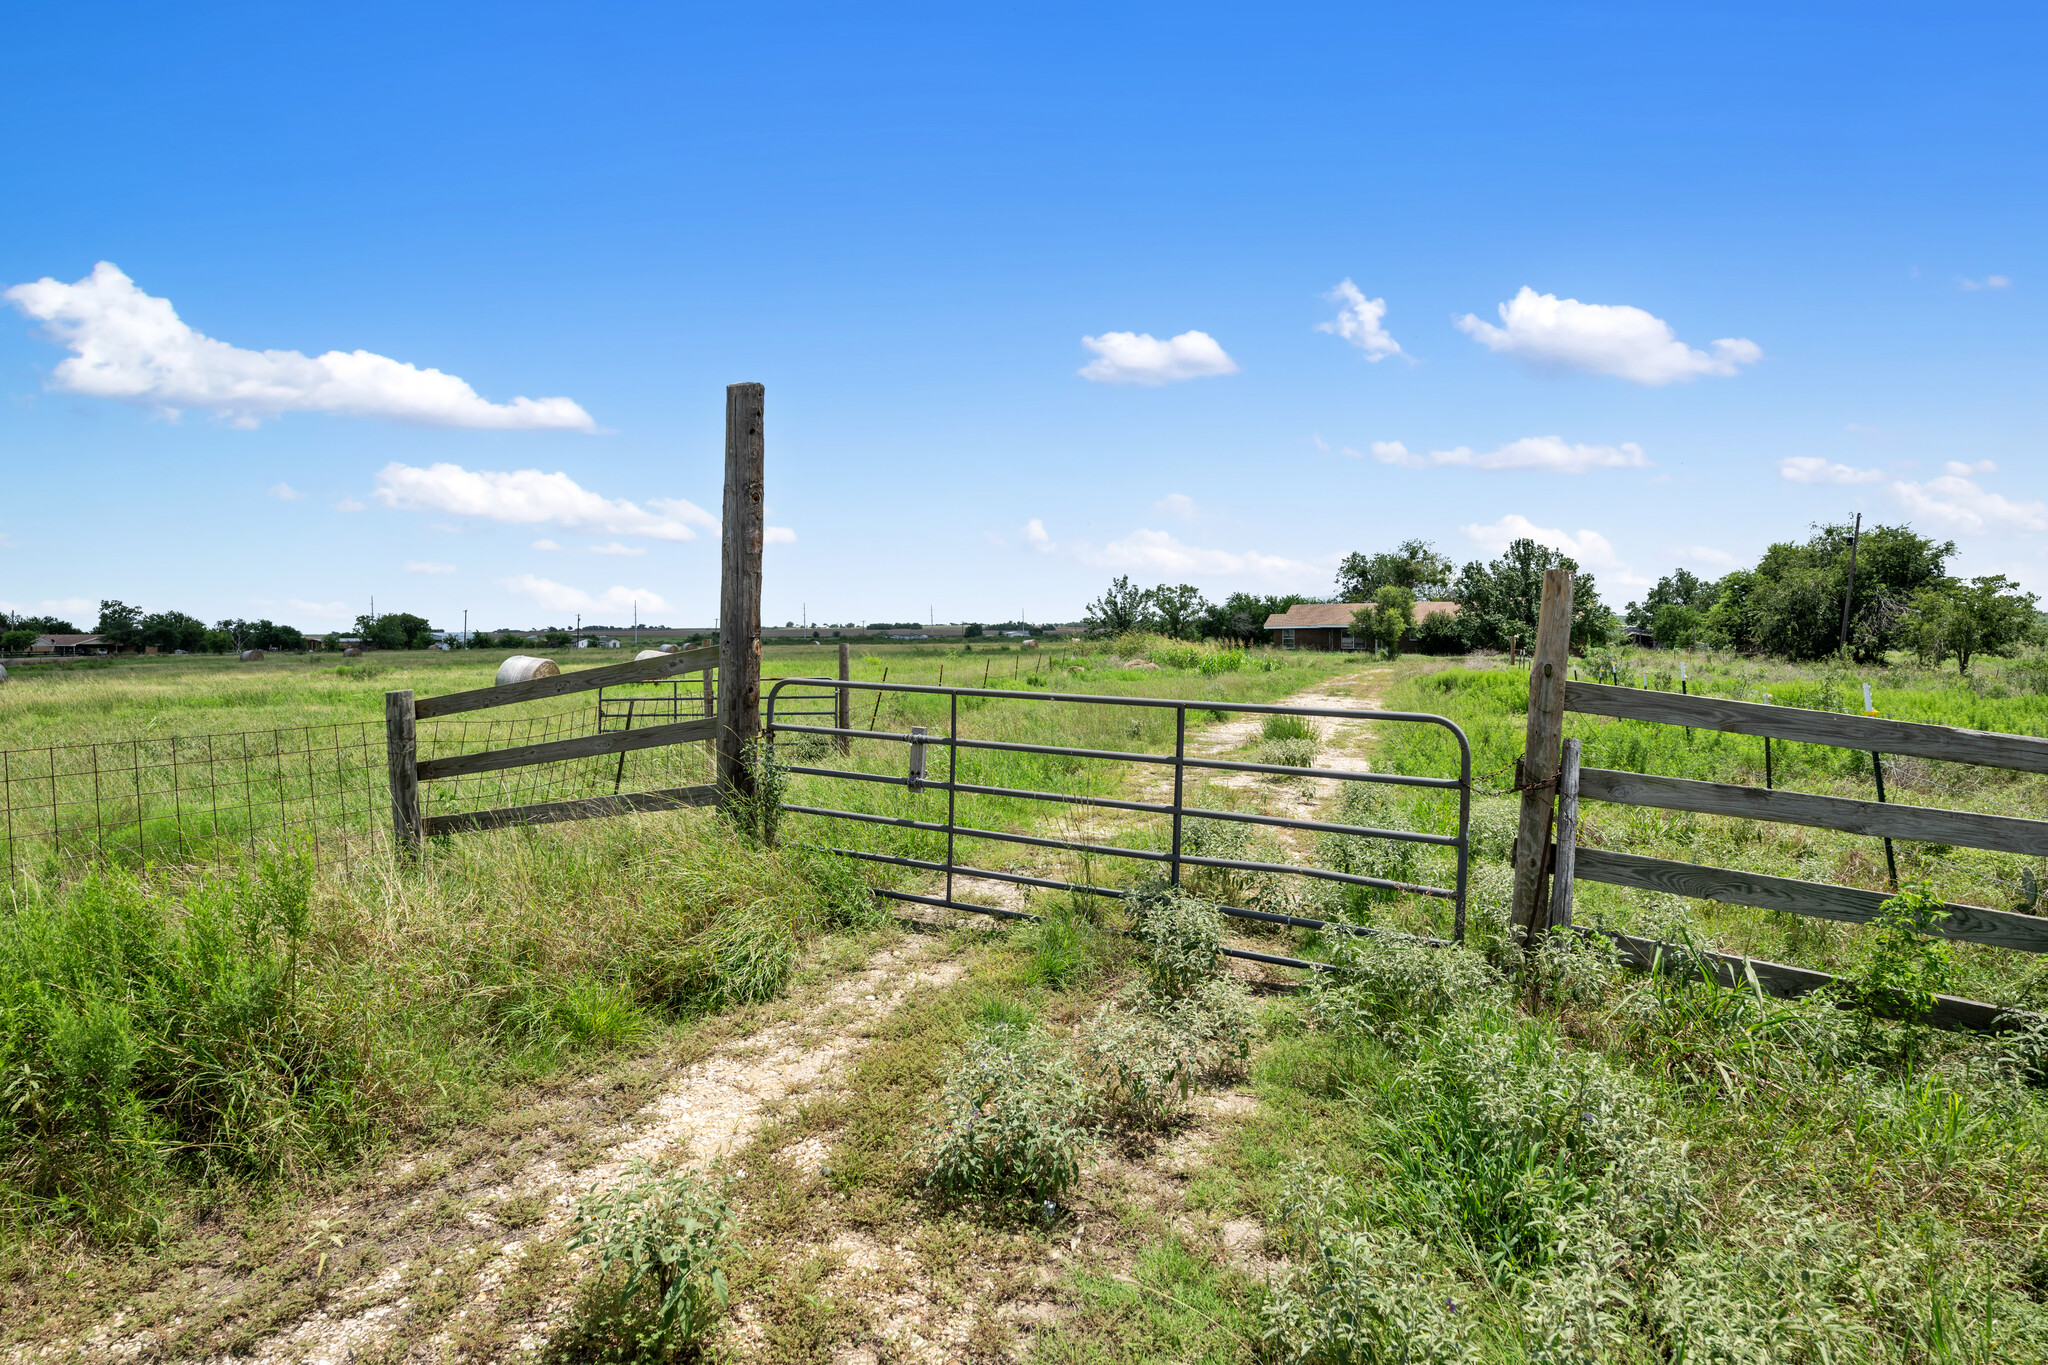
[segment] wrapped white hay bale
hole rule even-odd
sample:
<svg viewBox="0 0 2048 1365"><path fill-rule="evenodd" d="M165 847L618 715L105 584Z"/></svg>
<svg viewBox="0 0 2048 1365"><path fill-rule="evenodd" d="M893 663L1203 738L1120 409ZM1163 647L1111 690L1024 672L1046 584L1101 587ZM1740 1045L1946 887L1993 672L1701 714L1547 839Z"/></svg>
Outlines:
<svg viewBox="0 0 2048 1365"><path fill-rule="evenodd" d="M635 662L664 657L671 651L661 649L649 649L639 651L635 657Z"/></svg>
<svg viewBox="0 0 2048 1365"><path fill-rule="evenodd" d="M1034 639L1026 639L1021 642L1020 649L1025 650L1036 650L1038 647L1038 642Z"/></svg>
<svg viewBox="0 0 2048 1365"><path fill-rule="evenodd" d="M266 657L265 651L258 649L243 650L239 658L243 661L261 661Z"/></svg>
<svg viewBox="0 0 2048 1365"><path fill-rule="evenodd" d="M6 681L8 677L7 671L4 666L0 666L0 682Z"/></svg>
<svg viewBox="0 0 2048 1365"><path fill-rule="evenodd" d="M504 685L560 675L560 670L553 660L530 656L516 655L508 658L502 663L496 674L495 685Z"/></svg>

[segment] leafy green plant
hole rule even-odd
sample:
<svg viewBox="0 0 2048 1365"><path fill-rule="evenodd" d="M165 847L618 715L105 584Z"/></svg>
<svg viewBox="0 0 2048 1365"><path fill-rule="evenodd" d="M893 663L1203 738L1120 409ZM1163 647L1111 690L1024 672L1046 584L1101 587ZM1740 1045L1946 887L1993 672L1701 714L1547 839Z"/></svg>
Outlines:
<svg viewBox="0 0 2048 1365"><path fill-rule="evenodd" d="M1074 1066L1043 1032L1002 1029L970 1040L950 1069L940 1095L927 1116L921 1154L928 1187L954 1198L1054 1200L1079 1179L1079 1154L1087 1135L1082 1123L1088 1100L1085 1084Z"/></svg>
<svg viewBox="0 0 2048 1365"><path fill-rule="evenodd" d="M697 1174L679 1169L662 1172L644 1160L634 1164L619 1183L598 1190L579 1201L568 1244L569 1249L596 1248L600 1283L615 1274L621 1277L612 1295L612 1327L632 1354L645 1359L665 1359L694 1345L728 1301L723 1261L734 1214Z"/></svg>
<svg viewBox="0 0 2048 1365"><path fill-rule="evenodd" d="M749 779L746 790L730 786L722 791L719 809L733 827L762 847L774 847L778 833L789 779L786 763L759 742L748 745L744 758Z"/></svg>
<svg viewBox="0 0 2048 1365"><path fill-rule="evenodd" d="M1159 995L1171 997L1185 996L1220 970L1222 918L1214 906L1167 884L1152 884L1125 901L1133 916L1135 933L1148 949L1152 989Z"/></svg>
<svg viewBox="0 0 2048 1365"><path fill-rule="evenodd" d="M1122 992L1117 1000L1102 1007L1076 1030L1075 1044L1096 1095L1109 1115L1139 1126L1158 1126L1179 1116L1202 1079L1244 1067L1255 1014L1243 986L1226 978L1211 978L1181 997L1159 997L1139 987Z"/></svg>
<svg viewBox="0 0 2048 1365"><path fill-rule="evenodd" d="M1455 946L1439 947L1401 937L1333 936L1329 961L1340 970L1317 974L1309 984L1308 1017L1317 1027L1341 1036L1366 1035L1389 1038L1429 1026L1456 1012L1505 1004L1509 994L1505 979L1477 954Z"/></svg>
<svg viewBox="0 0 2048 1365"><path fill-rule="evenodd" d="M1282 1231L1298 1255L1297 1263L1275 1283L1265 1308L1266 1338L1285 1360L1303 1365L1475 1365L1482 1357L1460 1308L1465 1288L1432 1266L1426 1245L1402 1229L1375 1226L1356 1215L1341 1179L1306 1163L1291 1170L1281 1191Z"/></svg>
<svg viewBox="0 0 2048 1365"><path fill-rule="evenodd" d="M1933 1010L1936 995L1948 986L1954 967L1953 947L1936 933L1948 914L1941 900L1925 882L1907 885L1881 905L1878 917L1871 922L1874 933L1870 958L1850 980L1856 1001L1869 1013L1893 1016L1913 1025Z"/></svg>

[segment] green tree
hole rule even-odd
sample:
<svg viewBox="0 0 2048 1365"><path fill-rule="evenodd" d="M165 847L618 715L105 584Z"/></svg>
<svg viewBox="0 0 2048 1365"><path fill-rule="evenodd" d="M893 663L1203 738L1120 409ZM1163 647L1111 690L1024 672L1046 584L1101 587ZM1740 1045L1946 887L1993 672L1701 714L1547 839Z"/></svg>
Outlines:
<svg viewBox="0 0 2048 1365"><path fill-rule="evenodd" d="M2002 574L1975 577L1966 584L1954 581L1916 593L1901 631L1924 662L1954 655L1960 673L1967 674L1972 659L1980 654L2002 655L2036 635L2035 595L2018 591L2018 587Z"/></svg>
<svg viewBox="0 0 2048 1365"><path fill-rule="evenodd" d="M1713 609L1720 595L1720 585L1700 578L1686 569L1681 568L1660 578L1641 603L1629 602L1624 613L1624 621L1631 628L1655 631L1654 622L1660 609L1674 605L1688 608L1703 617Z"/></svg>
<svg viewBox="0 0 2048 1365"><path fill-rule="evenodd" d="M142 645L155 647L165 654L180 650L195 652L202 647L206 631L205 622L176 610L143 615L138 626L138 640Z"/></svg>
<svg viewBox="0 0 2048 1365"><path fill-rule="evenodd" d="M1084 614L1084 621L1090 634L1104 636L1114 636L1138 631L1151 624L1149 594L1131 584L1127 576L1117 576L1103 596L1088 605Z"/></svg>
<svg viewBox="0 0 2048 1365"><path fill-rule="evenodd" d="M141 610L116 600L101 600L99 618L94 632L116 648L131 648L138 645L142 615Z"/></svg>
<svg viewBox="0 0 2048 1365"><path fill-rule="evenodd" d="M0 632L0 655L13 656L26 654L40 632L18 628Z"/></svg>
<svg viewBox="0 0 2048 1365"><path fill-rule="evenodd" d="M1395 550L1376 554L1352 553L1340 563L1336 583L1337 601L1371 603L1382 586L1397 586L1408 590L1413 596L1427 599L1448 596L1455 565L1436 551L1432 543L1417 538L1401 542Z"/></svg>
<svg viewBox="0 0 2048 1365"><path fill-rule="evenodd" d="M1261 640L1265 638L1266 622L1271 616L1284 613L1294 605L1319 600L1296 594L1264 596L1241 591L1232 593L1220 603L1206 604L1197 626L1199 634L1204 638L1216 639Z"/></svg>
<svg viewBox="0 0 2048 1365"><path fill-rule="evenodd" d="M1208 604L1197 589L1187 584L1155 586L1146 596L1163 633L1173 638L1190 638L1196 634L1196 625Z"/></svg>
<svg viewBox="0 0 2048 1365"><path fill-rule="evenodd" d="M984 638L984 627L978 623L968 623L964 630L963 637L969 639Z"/></svg>
<svg viewBox="0 0 2048 1365"><path fill-rule="evenodd" d="M1353 632L1374 648L1384 650L1390 658L1399 656L1402 642L1415 630L1415 597L1413 592L1402 586L1387 584L1377 589L1371 603L1360 608L1353 614Z"/></svg>
<svg viewBox="0 0 2048 1365"><path fill-rule="evenodd" d="M1846 524L1817 525L1806 543L1781 542L1769 546L1753 569L1727 574L1717 586L1720 595L1708 617L1709 637L1745 652L1774 654L1794 659L1818 659L1838 649L1845 597L1850 601L1849 645L1858 660L1874 661L1905 643L1901 631L1917 594L1946 585L1945 563L1955 552L1954 542L1937 542L1913 532L1909 526L1875 525L1864 530L1857 545L1853 593L1848 579L1852 528Z"/></svg>
<svg viewBox="0 0 2048 1365"><path fill-rule="evenodd" d="M1523 537L1512 542L1499 558L1486 565L1476 561L1464 565L1451 596L1459 605L1458 630L1468 648L1504 649L1517 636L1525 646L1532 644L1539 619L1544 572L1555 567L1573 572L1572 643L1582 646L1606 642L1613 630L1614 613L1599 602L1594 576L1580 572L1573 558Z"/></svg>
<svg viewBox="0 0 2048 1365"><path fill-rule="evenodd" d="M1662 648L1689 648L1699 639L1706 619L1701 612L1690 606L1674 602L1667 602L1657 608L1649 627L1656 644Z"/></svg>
<svg viewBox="0 0 2048 1365"><path fill-rule="evenodd" d="M373 618L367 615L356 617L355 633L377 647L387 649L421 649L432 643L432 627L426 619L409 613L391 612Z"/></svg>
<svg viewBox="0 0 2048 1365"><path fill-rule="evenodd" d="M76 625L69 621L51 616L31 616L15 615L9 618L11 628L30 631L33 635L50 634L74 634L81 633Z"/></svg>

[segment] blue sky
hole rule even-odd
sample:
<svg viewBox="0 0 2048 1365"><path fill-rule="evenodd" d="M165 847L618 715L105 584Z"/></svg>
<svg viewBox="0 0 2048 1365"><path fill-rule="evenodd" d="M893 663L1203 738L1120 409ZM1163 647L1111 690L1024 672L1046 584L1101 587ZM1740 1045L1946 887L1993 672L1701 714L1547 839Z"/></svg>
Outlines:
<svg viewBox="0 0 2048 1365"><path fill-rule="evenodd" d="M1227 591L1327 590L1337 558L1420 535L1462 561L1522 530L1574 551L1617 605L1678 564L1713 573L1852 511L1956 539L1960 572L2005 572L2048 594L2048 411L2044 411L2044 19L2023 6L748 7L37 7L11 15L9 79L0 85L0 393L0 606L90 617L99 598L332 629L369 606L488 626L627 618L706 624L715 609L724 384L767 384L770 524L764 620L1071 619L1114 573Z"/></svg>

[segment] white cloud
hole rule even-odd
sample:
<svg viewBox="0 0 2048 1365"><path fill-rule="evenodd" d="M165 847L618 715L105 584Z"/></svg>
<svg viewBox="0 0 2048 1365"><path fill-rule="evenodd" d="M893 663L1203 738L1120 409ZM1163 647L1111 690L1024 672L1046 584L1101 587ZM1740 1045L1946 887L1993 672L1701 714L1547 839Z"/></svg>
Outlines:
<svg viewBox="0 0 2048 1365"><path fill-rule="evenodd" d="M1340 305L1337 318L1317 324L1316 330L1334 334L1361 350L1367 361L1375 363L1391 355L1404 354L1399 344L1382 326L1387 307L1384 299L1367 299L1351 279L1347 278L1323 297Z"/></svg>
<svg viewBox="0 0 2048 1365"><path fill-rule="evenodd" d="M1585 570L1595 574L1604 589L1648 587L1653 581L1634 572L1630 566L1620 560L1611 543L1597 531L1582 528L1575 536L1559 528L1542 528L1520 514L1509 514L1490 524L1468 524L1461 528L1466 538L1486 554L1499 555L1516 539L1526 538L1570 556Z"/></svg>
<svg viewBox="0 0 2048 1365"><path fill-rule="evenodd" d="M1742 562L1737 556L1718 548L1694 545L1679 548L1676 556L1680 561L1712 569L1728 570L1738 567Z"/></svg>
<svg viewBox="0 0 2048 1365"><path fill-rule="evenodd" d="M410 573L432 575L452 574L457 571L456 565L429 561L408 561L404 566L406 571Z"/></svg>
<svg viewBox="0 0 2048 1365"><path fill-rule="evenodd" d="M348 622L353 620L349 605L343 602L317 602L294 598L286 600L285 605L302 618L308 617L321 620Z"/></svg>
<svg viewBox="0 0 2048 1365"><path fill-rule="evenodd" d="M524 573L511 578L498 580L500 586L517 595L530 598L544 608L555 611L599 612L625 614L637 607L642 613L667 611L669 606L660 595L648 590L614 586L594 595L581 589L542 578L530 573Z"/></svg>
<svg viewBox="0 0 2048 1365"><path fill-rule="evenodd" d="M270 487L267 491L268 495L274 498L285 501L297 501L305 499L306 494L294 488L287 483L281 482Z"/></svg>
<svg viewBox="0 0 2048 1365"><path fill-rule="evenodd" d="M1892 495L1914 516L1928 518L1952 530L1971 532L2010 533L2048 530L2048 503L2037 501L2017 502L1986 490L1958 470L1969 472L1973 468L1952 461L1947 467L1950 472L1922 483L1901 481L1891 484Z"/></svg>
<svg viewBox="0 0 2048 1365"><path fill-rule="evenodd" d="M1831 463L1822 457L1812 456L1783 458L1779 463L1779 471L1782 478L1792 482L1813 485L1851 486L1882 481L1885 476L1880 470L1862 469L1839 463Z"/></svg>
<svg viewBox="0 0 2048 1365"><path fill-rule="evenodd" d="M1331 448L1318 431L1317 433L1311 433L1311 440L1315 448L1321 451L1328 452Z"/></svg>
<svg viewBox="0 0 2048 1365"><path fill-rule="evenodd" d="M168 300L146 295L116 266L102 260L86 278L67 285L49 277L8 289L4 296L25 314L42 322L51 338L75 353L52 371L51 386L63 391L146 404L172 415L185 408L204 409L246 428L291 410L396 419L425 425L500 430L595 430L593 419L568 397L515 398L508 404L490 404L461 378L360 350L309 357L297 351L241 349L198 333L181 320Z"/></svg>
<svg viewBox="0 0 2048 1365"><path fill-rule="evenodd" d="M404 510L430 510L515 524L550 523L572 529L673 541L696 540L696 526L716 530L717 518L683 499L650 499L645 509L628 500L607 498L581 487L564 472L550 474L534 469L511 471L473 471L448 462L420 468L394 462L379 470L374 496L387 506Z"/></svg>
<svg viewBox="0 0 2048 1365"><path fill-rule="evenodd" d="M1963 477L1997 472L1998 466L1994 461L1987 459L1971 463L1956 461L1949 461L1944 463L1944 474Z"/></svg>
<svg viewBox="0 0 2048 1365"><path fill-rule="evenodd" d="M766 526L764 530L764 545L783 544L794 544L797 540L797 536L793 528L786 527Z"/></svg>
<svg viewBox="0 0 2048 1365"><path fill-rule="evenodd" d="M1154 385L1195 378L1236 373L1239 367L1209 334L1192 330L1162 341L1148 334L1110 332L1098 337L1084 336L1081 343L1098 357L1077 372L1093 382Z"/></svg>
<svg viewBox="0 0 2048 1365"><path fill-rule="evenodd" d="M1573 444L1556 435L1524 438L1481 453L1466 447L1432 451L1426 456L1410 452L1402 442L1374 442L1370 450L1380 462L1407 468L1442 467L1468 467L1486 470L1529 470L1579 475L1592 469L1649 467L1651 463L1637 443L1625 442L1618 446Z"/></svg>
<svg viewBox="0 0 2048 1365"><path fill-rule="evenodd" d="M1956 283L1961 290L1971 292L1988 289L1993 290L2005 289L2011 285L2011 280L2008 276L1992 274L1980 280L1963 277L1958 277Z"/></svg>
<svg viewBox="0 0 2048 1365"><path fill-rule="evenodd" d="M19 548L20 542L10 535L0 531L0 549L12 549Z"/></svg>
<svg viewBox="0 0 2048 1365"><path fill-rule="evenodd" d="M599 555L629 557L646 555L645 547L633 547L616 541L601 545L588 546L587 553ZM535 548L539 548L543 543L548 544L550 548L555 548L551 542L535 542Z"/></svg>
<svg viewBox="0 0 2048 1365"><path fill-rule="evenodd" d="M345 497L333 505L333 510L343 513L358 513L366 510L365 504L351 497Z"/></svg>
<svg viewBox="0 0 2048 1365"><path fill-rule="evenodd" d="M1190 496L1179 493L1169 493L1154 504L1154 510L1184 520L1193 518L1197 511L1196 505Z"/></svg>
<svg viewBox="0 0 2048 1365"><path fill-rule="evenodd" d="M1024 532L1027 543L1042 553L1049 553L1057 548L1040 519L1034 518L1025 523Z"/></svg>
<svg viewBox="0 0 2048 1365"><path fill-rule="evenodd" d="M1070 547L1075 559L1091 567L1167 579L1223 577L1291 588L1325 584L1331 571L1296 560L1249 551L1236 552L1188 546L1164 531L1140 529L1099 548L1082 543Z"/></svg>
<svg viewBox="0 0 2048 1365"><path fill-rule="evenodd" d="M561 547L559 543L551 539L544 538L531 542L531 548L538 551L553 552L559 551Z"/></svg>
<svg viewBox="0 0 2048 1365"><path fill-rule="evenodd" d="M0 613L28 615L52 615L76 621L83 617L88 630L97 617L98 605L95 600L81 598L46 599L33 605L0 598Z"/></svg>
<svg viewBox="0 0 2048 1365"><path fill-rule="evenodd" d="M1747 339L1722 339L1711 342L1711 353L1694 349L1677 340L1669 324L1644 310L1624 305L1587 304L1549 294L1539 295L1525 285L1514 299L1498 307L1503 326L1495 326L1469 313L1454 321L1459 328L1495 352L1507 354L1539 370L1573 369L1618 377L1642 385L1657 386L1701 376L1731 376L1762 358L1761 348Z"/></svg>

